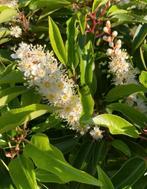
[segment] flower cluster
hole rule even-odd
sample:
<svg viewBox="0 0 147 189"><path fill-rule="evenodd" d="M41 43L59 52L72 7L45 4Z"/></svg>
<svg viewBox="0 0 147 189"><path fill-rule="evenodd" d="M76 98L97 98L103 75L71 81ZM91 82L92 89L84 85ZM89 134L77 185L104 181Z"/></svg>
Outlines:
<svg viewBox="0 0 147 189"><path fill-rule="evenodd" d="M18 0L0 0L0 4L5 6L12 7L16 7L18 4Z"/></svg>
<svg viewBox="0 0 147 189"><path fill-rule="evenodd" d="M107 55L110 56L110 60L109 67L110 72L114 75L114 83L115 85L126 84L135 83L137 82L136 79L137 70L133 68L133 67L128 60L129 58L129 57L126 51L122 49L121 50L122 44L122 43L120 39L117 40L116 38L118 34L118 32L116 31L111 32L111 25L110 21L107 21L105 26L104 29L103 29L106 35L104 35L103 39L109 43L109 47L110 47L107 51Z"/></svg>
<svg viewBox="0 0 147 189"><path fill-rule="evenodd" d="M77 87L74 83L72 79L69 79L65 70L62 66L58 64L57 60L54 57L52 52L46 51L45 53L45 48L40 45L33 46L32 44L27 44L22 42L17 50L15 50L15 54L11 55L13 59L18 59L18 68L24 75L24 77L27 81L29 87L35 87L38 92L46 99L48 100L50 104L56 107L55 114L64 120L67 121L71 129L75 130L81 133L82 135L90 129L89 125L81 126L79 121L82 111L82 107L79 95L77 93ZM90 133L90 134L94 139L98 139L102 138L102 134L100 130L94 128Z"/></svg>
<svg viewBox="0 0 147 189"><path fill-rule="evenodd" d="M90 127L82 127L79 122L80 117L82 112L82 107L79 95L76 92L77 87L74 83L72 79L69 79L64 68L60 65L58 63L50 51L45 52L44 47L37 45L36 46L25 44L27 43L21 43L15 53L11 55L13 59L18 59L18 69L23 72L24 76L28 83L29 87L35 87L40 94L46 99L48 100L50 104L56 107L55 113L61 118L66 121L67 121L71 129L78 131L83 135Z"/></svg>
<svg viewBox="0 0 147 189"><path fill-rule="evenodd" d="M18 26L11 26L10 31L10 35L16 37L14 38L19 38L22 34L22 29Z"/></svg>
<svg viewBox="0 0 147 189"><path fill-rule="evenodd" d="M111 61L109 63L109 71L113 74L114 78L114 84L117 85L130 84L137 83L136 76L136 75L138 72L138 70L133 68L133 67L128 60L129 60L129 57L126 51L122 49L121 50L122 44L122 43L120 39L117 40L116 38L118 34L118 32L116 31L111 32L111 24L109 20L108 22L107 20L106 25L103 29L106 35L104 35L103 39L109 43L109 47L111 47L107 49L107 54L110 58ZM131 95L127 98L126 103L143 112L147 109L146 105L143 100L143 99L140 98L137 93Z"/></svg>

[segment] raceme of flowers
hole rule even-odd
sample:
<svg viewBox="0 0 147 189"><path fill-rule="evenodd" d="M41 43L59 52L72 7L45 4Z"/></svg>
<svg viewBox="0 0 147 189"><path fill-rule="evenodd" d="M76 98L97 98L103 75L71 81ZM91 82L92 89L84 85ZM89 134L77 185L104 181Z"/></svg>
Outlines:
<svg viewBox="0 0 147 189"><path fill-rule="evenodd" d="M15 59L18 59L18 69L23 72L24 76L28 83L29 87L35 87L38 92L46 99L48 100L50 104L56 107L55 113L61 118L66 121L67 121L71 129L78 131L83 135L89 128L89 126L81 126L79 122L82 111L82 107L79 95L77 93L77 87L74 83L72 79L69 79L65 70L57 61L54 57L52 52L46 51L45 53L45 48L40 45L33 46L32 44L27 44L22 42L17 50L15 50L15 54L10 55ZM96 133L96 137L92 131L95 131L95 127L91 132L91 136L95 139L102 138L102 134L99 128L97 128Z"/></svg>
<svg viewBox="0 0 147 189"><path fill-rule="evenodd" d="M133 67L128 60L129 58L129 57L126 51L121 49L122 43L120 39L118 41L116 38L118 34L118 32L116 31L111 32L111 25L110 21L107 21L105 26L104 29L103 29L106 35L104 35L103 39L109 43L109 47L110 47L107 51L107 55L110 56L109 68L110 72L114 75L114 84L117 85L124 84L137 83L136 78L137 70L133 68Z"/></svg>
<svg viewBox="0 0 147 189"><path fill-rule="evenodd" d="M106 35L103 36L103 39L109 43L109 47L111 47L107 49L107 54L110 58L109 67L109 71L113 74L114 78L113 81L115 85L133 84L137 83L136 76L136 75L138 72L138 70L133 68L133 67L129 61L129 57L126 51L126 50L121 49L122 45L122 43L120 39L117 40L116 38L118 34L118 32L116 31L111 32L111 24L109 20L108 22L107 20L106 25L103 29ZM134 93L127 98L126 102L130 105L134 107L142 112L147 112L147 107L142 98L136 93Z"/></svg>

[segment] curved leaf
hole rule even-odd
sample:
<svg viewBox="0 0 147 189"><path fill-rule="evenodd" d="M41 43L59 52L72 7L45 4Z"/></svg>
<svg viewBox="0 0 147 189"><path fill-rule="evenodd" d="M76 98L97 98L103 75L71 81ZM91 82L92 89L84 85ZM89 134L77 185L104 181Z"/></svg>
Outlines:
<svg viewBox="0 0 147 189"><path fill-rule="evenodd" d="M109 130L111 134L121 134L125 135L135 138L139 137L138 132L134 126L130 123L124 119L118 116L111 114L102 114L97 116L92 119L93 123L98 125L100 126L107 127Z"/></svg>

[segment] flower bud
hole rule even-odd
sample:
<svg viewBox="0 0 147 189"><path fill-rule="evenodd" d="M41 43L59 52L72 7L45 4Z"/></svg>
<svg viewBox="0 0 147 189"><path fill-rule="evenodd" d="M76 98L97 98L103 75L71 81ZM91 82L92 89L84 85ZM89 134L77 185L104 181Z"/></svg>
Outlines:
<svg viewBox="0 0 147 189"><path fill-rule="evenodd" d="M106 23L106 27L109 28L111 28L111 22L108 20Z"/></svg>
<svg viewBox="0 0 147 189"><path fill-rule="evenodd" d="M117 31L113 31L112 36L115 37L119 34L118 33Z"/></svg>
<svg viewBox="0 0 147 189"><path fill-rule="evenodd" d="M114 43L113 42L109 42L109 46L112 47L114 47Z"/></svg>
<svg viewBox="0 0 147 189"><path fill-rule="evenodd" d="M107 48L107 55L110 56L112 55L113 51L113 50L109 48L108 50Z"/></svg>

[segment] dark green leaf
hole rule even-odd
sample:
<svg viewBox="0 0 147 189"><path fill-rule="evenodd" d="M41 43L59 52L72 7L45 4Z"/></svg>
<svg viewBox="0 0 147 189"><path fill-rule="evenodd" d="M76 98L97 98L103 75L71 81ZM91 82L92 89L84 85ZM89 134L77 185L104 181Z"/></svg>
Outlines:
<svg viewBox="0 0 147 189"><path fill-rule="evenodd" d="M106 101L110 102L115 101L119 99L123 98L137 92L143 91L141 92L147 92L147 89L144 87L140 85L134 84L130 84L128 85L123 85L117 86L111 89L106 96Z"/></svg>
<svg viewBox="0 0 147 189"><path fill-rule="evenodd" d="M102 186L99 188L104 189L114 189L114 187L110 179L106 174L101 168L100 166L97 166L98 173L98 177L101 182L102 182Z"/></svg>
<svg viewBox="0 0 147 189"><path fill-rule="evenodd" d="M125 154L126 156L130 157L131 156L131 152L129 148L126 143L121 140L115 139L115 140L111 142L113 143L111 143L113 147Z"/></svg>
<svg viewBox="0 0 147 189"><path fill-rule="evenodd" d="M144 174L146 167L145 161L140 157L134 157L125 162L115 175L112 177L112 181L114 185L115 189L122 189L124 187L131 186L135 183L136 183L139 178Z"/></svg>

